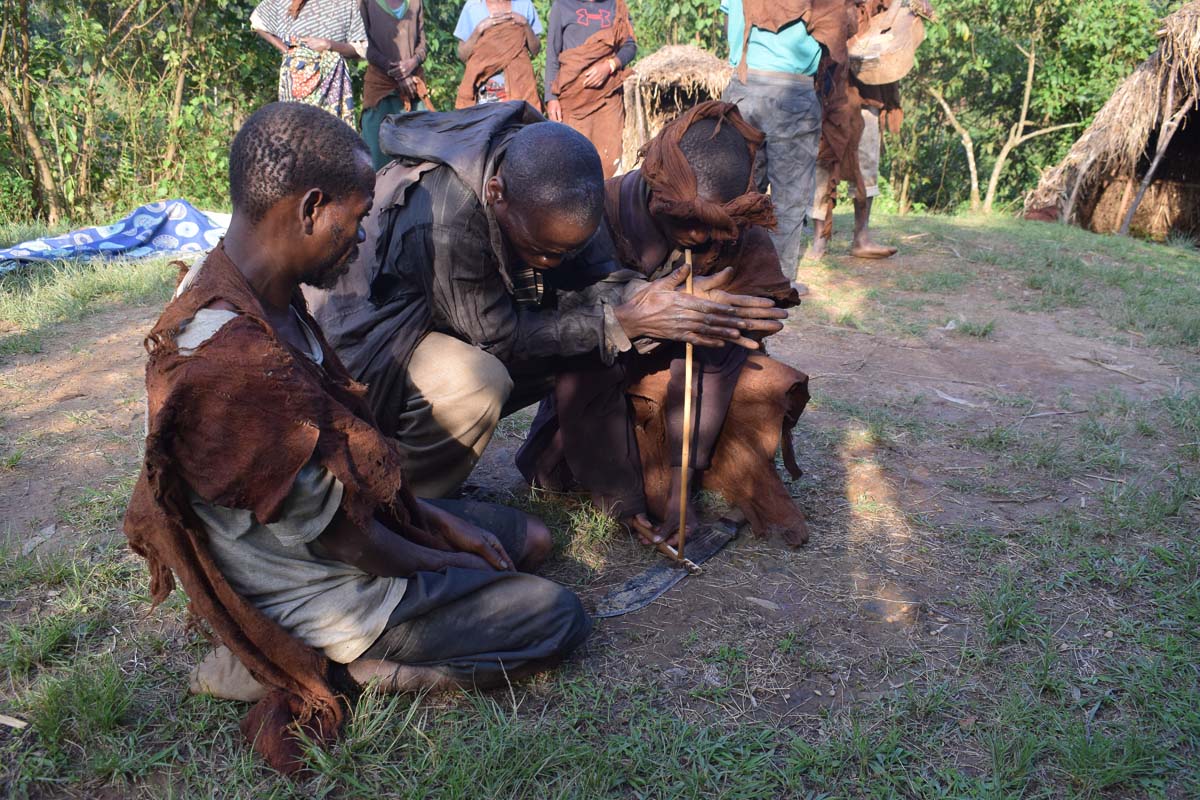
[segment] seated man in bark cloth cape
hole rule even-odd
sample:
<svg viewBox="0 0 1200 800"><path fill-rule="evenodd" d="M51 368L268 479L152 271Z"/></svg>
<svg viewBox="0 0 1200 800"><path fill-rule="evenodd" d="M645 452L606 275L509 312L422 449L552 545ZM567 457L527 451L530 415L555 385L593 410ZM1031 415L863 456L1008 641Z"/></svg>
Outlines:
<svg viewBox="0 0 1200 800"><path fill-rule="evenodd" d="M439 114L405 115L384 126L383 141L396 161L379 173L363 254L331 291L305 290L316 315L351 372L369 386L369 400L385 431L394 431L411 467L410 486L418 496L439 497L458 491L490 439L501 416L539 401L552 391L560 398L563 430L576 441L592 438L609 444L604 453L567 453L571 468L599 506L635 529L649 530L640 466L623 387L627 357L634 340L663 339L715 346L727 341L757 348L744 334L776 332L786 314L767 299L725 293L729 273L697 280L694 298L676 290L686 277L681 269L653 283L617 266L607 236L597 232L603 217L604 189L599 158L587 140L567 126L547 122L525 103L507 102Z"/></svg>
<svg viewBox="0 0 1200 800"><path fill-rule="evenodd" d="M606 222L622 265L654 281L683 264L683 248L692 248L696 275L708 275L732 267L731 291L768 298L782 309L799 304L797 293L781 270L779 259L767 231L776 223L770 199L754 190L752 167L764 135L744 121L733 104L710 100L682 114L644 147L642 168L606 182ZM784 435L785 462L794 470L790 432L807 400L807 376L760 353L729 346L696 348L696 410L691 469L704 472L701 481L689 480L689 484L717 491L745 513L757 534L779 534L792 545L802 544L808 537L803 515L793 503L775 468L775 456ZM676 539L682 448L683 346L666 343L637 358L627 391L633 403L648 506L652 517L664 522L647 542ZM558 441L553 396L544 402L517 461L530 481L567 489L573 477L561 462L563 453L572 449L605 450L607 441Z"/></svg>
<svg viewBox="0 0 1200 800"><path fill-rule="evenodd" d="M546 112L551 120L564 123L585 135L598 151L606 179L614 175L621 158L624 123L623 83L627 73L626 67L637 55L637 45L625 0L555 0L551 8L548 26L545 79Z"/></svg>
<svg viewBox="0 0 1200 800"><path fill-rule="evenodd" d="M224 242L188 272L147 339L148 421L145 462L126 515L124 527L132 549L148 561L153 602L164 601L178 578L190 601L190 608L265 689L241 728L274 767L289 772L301 767L297 725L318 741L335 738L343 720L342 695L369 678L379 678L385 691L494 685L551 666L585 640L591 623L574 594L547 580L515 571L540 562L550 547L545 526L512 510L479 503L422 502L411 495L402 449L375 425L362 385L352 381L305 307L299 284L332 285L356 251L375 179L366 145L347 125L314 106L278 102L250 116L233 141L229 163L233 216Z"/></svg>

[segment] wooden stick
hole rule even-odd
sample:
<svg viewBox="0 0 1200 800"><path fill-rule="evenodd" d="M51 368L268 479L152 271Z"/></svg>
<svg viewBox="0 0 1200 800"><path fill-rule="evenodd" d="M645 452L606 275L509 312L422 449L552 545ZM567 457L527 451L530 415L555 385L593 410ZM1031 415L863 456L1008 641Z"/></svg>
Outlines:
<svg viewBox="0 0 1200 800"><path fill-rule="evenodd" d="M692 428L693 375L694 353L693 345L689 342L685 344L685 387L683 413L682 456L680 482L681 489L679 513L678 540L678 560L686 562L685 553L688 495L689 488L688 483L691 452ZM689 295L694 294L692 266L692 252L689 247L685 252L685 263L688 269L686 281L686 290Z"/></svg>
<svg viewBox="0 0 1200 800"><path fill-rule="evenodd" d="M660 542L655 546L659 552L677 562L691 574L698 574L702 572L702 568L690 560L682 557L679 551L664 542Z"/></svg>

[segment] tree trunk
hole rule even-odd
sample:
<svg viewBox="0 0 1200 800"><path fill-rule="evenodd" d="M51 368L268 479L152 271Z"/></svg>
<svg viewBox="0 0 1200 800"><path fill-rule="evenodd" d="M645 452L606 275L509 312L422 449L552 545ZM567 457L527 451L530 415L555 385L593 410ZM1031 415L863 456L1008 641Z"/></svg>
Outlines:
<svg viewBox="0 0 1200 800"><path fill-rule="evenodd" d="M96 139L95 124L95 97L98 74L94 67L88 82L84 107L84 122L82 136L79 143L79 159L76 182L77 188L75 199L77 203L84 200L90 192L90 165L93 146Z"/></svg>
<svg viewBox="0 0 1200 800"><path fill-rule="evenodd" d="M940 92L934 89L929 89L930 94L939 103L953 128L960 136L967 159L970 176L970 208L972 212L980 210L980 196L978 174L975 157L972 137L967 129L961 125L953 111Z"/></svg>
<svg viewBox="0 0 1200 800"><path fill-rule="evenodd" d="M183 36L172 99L172 103L168 115L168 144L163 159L166 176L176 174L175 164L181 134L179 120L181 115L187 72L187 66L193 34L195 17L199 7L199 2L189 5L185 4L183 10Z"/></svg>
<svg viewBox="0 0 1200 800"><path fill-rule="evenodd" d="M1010 129L1009 134L996 158L989 181L983 206L983 212L988 215L992 212L1001 174L1012 151L1018 146L1035 137L1074 126L1079 122L1052 126L1027 133L1025 131L1028 124L1028 111L1030 103L1036 64L1036 49L1032 42L1028 50L1016 46L1027 57L1027 68L1021 110L1018 121Z"/></svg>
<svg viewBox="0 0 1200 800"><path fill-rule="evenodd" d="M902 181L898 204L898 213L902 216L908 214L910 210L909 195L909 191L911 171L906 171Z"/></svg>
<svg viewBox="0 0 1200 800"><path fill-rule="evenodd" d="M26 115L17 98L13 95L5 82L0 82L0 102L15 121L23 136L34 161L41 190L46 207L48 223L52 226L57 225L62 216L62 208L59 201L57 184L30 117Z"/></svg>

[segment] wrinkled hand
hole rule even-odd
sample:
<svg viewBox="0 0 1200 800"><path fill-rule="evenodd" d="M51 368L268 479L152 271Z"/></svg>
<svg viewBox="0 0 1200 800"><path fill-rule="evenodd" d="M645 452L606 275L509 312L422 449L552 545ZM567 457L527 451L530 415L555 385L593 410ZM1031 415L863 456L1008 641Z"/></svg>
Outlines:
<svg viewBox="0 0 1200 800"><path fill-rule="evenodd" d="M551 121L562 123L563 117L560 102L556 99L547 102L546 107L546 117Z"/></svg>
<svg viewBox="0 0 1200 800"><path fill-rule="evenodd" d="M331 49L334 43L329 39L317 37L300 37L299 42L315 52L323 52Z"/></svg>
<svg viewBox="0 0 1200 800"><path fill-rule="evenodd" d="M728 267L712 275L695 278L693 282L693 292L695 296L737 308L749 319L756 320L750 329L769 335L782 330L783 324L780 320L787 320L788 314L785 310L776 308L773 299L750 295L739 295L725 291L723 287L729 285L734 275L732 267Z"/></svg>
<svg viewBox="0 0 1200 800"><path fill-rule="evenodd" d="M612 74L608 63L604 61L602 62L597 62L590 67L586 71L583 76L583 86L586 88L597 88L603 85L606 79Z"/></svg>
<svg viewBox="0 0 1200 800"><path fill-rule="evenodd" d="M780 320L787 318L787 311L775 308L771 299L729 294L722 289L732 278L732 269L727 269L715 275L695 280L695 296L679 290L686 280L689 269L685 266L658 280L647 284L625 303L615 308L614 312L626 335L632 338L640 336L685 342L700 346L719 347L728 342L750 349L757 349L761 345L753 339L744 337L742 332L774 333L783 328Z"/></svg>
<svg viewBox="0 0 1200 800"><path fill-rule="evenodd" d="M444 521L442 533L447 542L457 551L478 556L494 569L504 571L513 569L513 563L503 546L493 534L456 517L452 522L448 520Z"/></svg>

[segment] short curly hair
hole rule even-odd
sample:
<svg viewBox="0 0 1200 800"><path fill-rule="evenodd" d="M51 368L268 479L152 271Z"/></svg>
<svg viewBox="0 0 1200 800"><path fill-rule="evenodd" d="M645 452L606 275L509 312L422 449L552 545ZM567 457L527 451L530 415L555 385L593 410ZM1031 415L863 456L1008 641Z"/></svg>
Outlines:
<svg viewBox="0 0 1200 800"><path fill-rule="evenodd" d="M747 142L740 132L732 125L727 124L718 126L717 121L708 117L695 121L680 138L679 147L695 174L698 189L701 194L720 202L727 202L747 193L753 164L750 157Z"/></svg>
<svg viewBox="0 0 1200 800"><path fill-rule="evenodd" d="M557 216L583 224L595 224L603 215L604 193L604 177L599 155L588 139L568 126L552 122L541 122L527 125L514 135L508 144L500 170L510 199L521 208L539 212L552 210Z"/></svg>
<svg viewBox="0 0 1200 800"><path fill-rule="evenodd" d="M370 154L363 139L345 122L316 106L294 102L276 102L264 106L249 117L238 132L231 146L229 162L230 195L234 210L248 215L252 221L260 221L271 207L284 198L310 188L316 188L336 199L368 187L359 154Z"/></svg>

